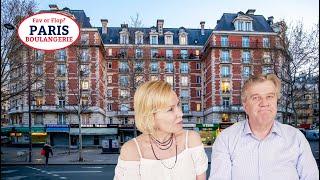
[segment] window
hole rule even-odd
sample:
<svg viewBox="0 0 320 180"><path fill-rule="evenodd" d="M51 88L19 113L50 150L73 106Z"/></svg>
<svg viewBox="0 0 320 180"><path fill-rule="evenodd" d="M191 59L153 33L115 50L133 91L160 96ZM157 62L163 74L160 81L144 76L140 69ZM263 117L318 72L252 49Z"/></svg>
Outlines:
<svg viewBox="0 0 320 180"><path fill-rule="evenodd" d="M43 125L43 114L35 114L35 118L34 123L36 125Z"/></svg>
<svg viewBox="0 0 320 180"><path fill-rule="evenodd" d="M61 91L65 91L66 89L66 80L58 80L58 90Z"/></svg>
<svg viewBox="0 0 320 180"><path fill-rule="evenodd" d="M245 31L251 31L251 22L245 22Z"/></svg>
<svg viewBox="0 0 320 180"><path fill-rule="evenodd" d="M249 77L251 73L251 68L248 66L244 66L243 69L243 76L245 77Z"/></svg>
<svg viewBox="0 0 320 180"><path fill-rule="evenodd" d="M181 85L184 86L188 86L188 77L186 76L181 76Z"/></svg>
<svg viewBox="0 0 320 180"><path fill-rule="evenodd" d="M112 97L112 89L107 89L107 97Z"/></svg>
<svg viewBox="0 0 320 180"><path fill-rule="evenodd" d="M264 66L263 68L262 66L262 74L268 74L273 72L273 71L272 67L268 66Z"/></svg>
<svg viewBox="0 0 320 180"><path fill-rule="evenodd" d="M112 56L112 48L109 48L108 51L108 56Z"/></svg>
<svg viewBox="0 0 320 180"><path fill-rule="evenodd" d="M59 113L58 116L58 123L56 124L66 124L66 114L63 113Z"/></svg>
<svg viewBox="0 0 320 180"><path fill-rule="evenodd" d="M229 36L222 36L221 39L221 46L224 47L228 47L229 46L228 37Z"/></svg>
<svg viewBox="0 0 320 180"><path fill-rule="evenodd" d="M197 97L201 97L201 90L199 89L196 90L196 95Z"/></svg>
<svg viewBox="0 0 320 180"><path fill-rule="evenodd" d="M185 89L181 90L181 98L184 99L188 98L189 96L189 90Z"/></svg>
<svg viewBox="0 0 320 180"><path fill-rule="evenodd" d="M142 82L143 84L143 76L141 75L139 75L135 77L135 82L138 87Z"/></svg>
<svg viewBox="0 0 320 180"><path fill-rule="evenodd" d="M141 32L136 32L135 35L135 44L143 44L143 33Z"/></svg>
<svg viewBox="0 0 320 180"><path fill-rule="evenodd" d="M65 106L65 97L59 97L59 101L58 104L59 108L64 108Z"/></svg>
<svg viewBox="0 0 320 180"><path fill-rule="evenodd" d="M243 22L242 21L238 21L238 23L237 30L242 31L243 29Z"/></svg>
<svg viewBox="0 0 320 180"><path fill-rule="evenodd" d="M173 43L173 36L171 35L166 35L165 38L165 44L168 45L172 45Z"/></svg>
<svg viewBox="0 0 320 180"><path fill-rule="evenodd" d="M83 76L88 76L90 71L89 70L89 65L80 65L80 75Z"/></svg>
<svg viewBox="0 0 320 180"><path fill-rule="evenodd" d="M108 69L112 69L112 63L110 62L108 62Z"/></svg>
<svg viewBox="0 0 320 180"><path fill-rule="evenodd" d="M172 73L173 71L173 63L171 62L167 62L166 65L166 72Z"/></svg>
<svg viewBox="0 0 320 180"><path fill-rule="evenodd" d="M182 45L187 45L187 39L186 35L182 34L184 35L180 35L179 40L179 44Z"/></svg>
<svg viewBox="0 0 320 180"><path fill-rule="evenodd" d="M107 81L109 82L107 83L112 83L112 76L108 76Z"/></svg>
<svg viewBox="0 0 320 180"><path fill-rule="evenodd" d="M189 104L187 103L182 103L182 112L185 113L189 113Z"/></svg>
<svg viewBox="0 0 320 180"><path fill-rule="evenodd" d="M39 96L35 97L35 100L36 106L42 106L44 103L44 98ZM21 99L20 101L22 102Z"/></svg>
<svg viewBox="0 0 320 180"><path fill-rule="evenodd" d="M121 104L120 107L120 111L123 111L121 112L125 111L129 111L129 104L125 103L126 104Z"/></svg>
<svg viewBox="0 0 320 180"><path fill-rule="evenodd" d="M196 83L199 84L201 83L201 76L196 76Z"/></svg>
<svg viewBox="0 0 320 180"><path fill-rule="evenodd" d="M43 69L42 65L35 65L35 75L40 76L43 74Z"/></svg>
<svg viewBox="0 0 320 180"><path fill-rule="evenodd" d="M196 63L196 70L201 70L201 63Z"/></svg>
<svg viewBox="0 0 320 180"><path fill-rule="evenodd" d="M242 54L242 59L243 63L249 63L251 58L251 56L250 51L243 51Z"/></svg>
<svg viewBox="0 0 320 180"><path fill-rule="evenodd" d="M120 78L120 86L123 87L127 87L129 84L128 76L125 76L121 75Z"/></svg>
<svg viewBox="0 0 320 180"><path fill-rule="evenodd" d="M269 48L270 47L269 38L265 37L263 39L263 47L265 48Z"/></svg>
<svg viewBox="0 0 320 180"><path fill-rule="evenodd" d="M150 42L150 44L158 44L158 36L156 35L151 35Z"/></svg>
<svg viewBox="0 0 320 180"><path fill-rule="evenodd" d="M188 57L188 51L186 49L182 49L181 51L180 49L181 58L183 59L187 59Z"/></svg>
<svg viewBox="0 0 320 180"><path fill-rule="evenodd" d="M127 49L120 49L120 57L124 58L125 57L127 56Z"/></svg>
<svg viewBox="0 0 320 180"><path fill-rule="evenodd" d="M89 82L87 80L83 80L81 83L81 86L82 90L88 90L89 88Z"/></svg>
<svg viewBox="0 0 320 180"><path fill-rule="evenodd" d="M250 42L249 41L249 37L242 37L242 47L249 47Z"/></svg>
<svg viewBox="0 0 320 180"><path fill-rule="evenodd" d="M38 61L40 61L44 59L44 52L40 50L37 50L35 53L35 59Z"/></svg>
<svg viewBox="0 0 320 180"><path fill-rule="evenodd" d="M230 107L230 98L228 97L223 97L222 100L222 104L223 108L227 108Z"/></svg>
<svg viewBox="0 0 320 180"><path fill-rule="evenodd" d="M65 76L66 72L66 65L64 64L58 64L57 67L57 75L60 76Z"/></svg>
<svg viewBox="0 0 320 180"><path fill-rule="evenodd" d="M121 89L120 92L120 96L121 98L125 98L129 97L129 92L130 91L126 90Z"/></svg>
<svg viewBox="0 0 320 180"><path fill-rule="evenodd" d="M128 44L129 42L129 35L126 33L121 33L120 36L120 44Z"/></svg>
<svg viewBox="0 0 320 180"><path fill-rule="evenodd" d="M166 82L168 82L172 87L174 82L173 81L173 76L166 76Z"/></svg>
<svg viewBox="0 0 320 180"><path fill-rule="evenodd" d="M107 104L107 109L108 111L112 111L112 104L110 103Z"/></svg>
<svg viewBox="0 0 320 180"><path fill-rule="evenodd" d="M82 124L90 124L89 117L91 116L88 114L81 114L82 122Z"/></svg>
<svg viewBox="0 0 320 180"><path fill-rule="evenodd" d="M199 50L195 50L196 59L197 57L198 59L200 54Z"/></svg>
<svg viewBox="0 0 320 180"><path fill-rule="evenodd" d="M222 93L229 93L230 91L230 82L228 82L224 81L223 83L222 81L221 87Z"/></svg>
<svg viewBox="0 0 320 180"><path fill-rule="evenodd" d="M142 58L143 56L143 50L139 48L137 49L136 50L136 58Z"/></svg>
<svg viewBox="0 0 320 180"><path fill-rule="evenodd" d="M33 86L34 88L32 89L36 90L41 91L43 90L43 81L38 81L36 82L35 82Z"/></svg>
<svg viewBox="0 0 320 180"><path fill-rule="evenodd" d="M81 37L81 44L84 45L88 45L89 43L89 34L82 34Z"/></svg>
<svg viewBox="0 0 320 180"><path fill-rule="evenodd" d="M188 73L188 68L189 70L188 66L188 63L181 63L181 68L180 66L181 70L180 68L181 72L182 73Z"/></svg>
<svg viewBox="0 0 320 180"><path fill-rule="evenodd" d="M169 49L171 50L167 49L166 52L166 58L170 59L173 58L173 50Z"/></svg>
<svg viewBox="0 0 320 180"><path fill-rule="evenodd" d="M158 50L156 49L151 49L150 53L151 51L151 58L157 58L158 54Z"/></svg>
<svg viewBox="0 0 320 180"><path fill-rule="evenodd" d="M66 59L66 50L62 49L64 50L58 50L56 57L58 61L65 61Z"/></svg>
<svg viewBox="0 0 320 180"><path fill-rule="evenodd" d="M151 68L151 72L153 73L158 72L158 63L156 62L151 62L151 66L150 64Z"/></svg>
<svg viewBox="0 0 320 180"><path fill-rule="evenodd" d="M201 105L202 104L198 103L196 105L196 110L197 112L201 111Z"/></svg>
<svg viewBox="0 0 320 180"><path fill-rule="evenodd" d="M128 72L129 71L129 67L128 62L126 62L120 61L120 66L119 70L121 73Z"/></svg>
<svg viewBox="0 0 320 180"><path fill-rule="evenodd" d="M80 60L83 62L85 62L89 60L89 50L87 49L82 49L81 54Z"/></svg>
<svg viewBox="0 0 320 180"><path fill-rule="evenodd" d="M143 70L143 62L139 62L141 61L135 63L135 71L138 72L142 72Z"/></svg>
<svg viewBox="0 0 320 180"><path fill-rule="evenodd" d="M222 53L221 56L221 62L230 62L230 58L229 51L227 50L222 50L221 53Z"/></svg>
<svg viewBox="0 0 320 180"><path fill-rule="evenodd" d="M228 66L222 66L221 69L222 77L229 77L230 75L230 67Z"/></svg>

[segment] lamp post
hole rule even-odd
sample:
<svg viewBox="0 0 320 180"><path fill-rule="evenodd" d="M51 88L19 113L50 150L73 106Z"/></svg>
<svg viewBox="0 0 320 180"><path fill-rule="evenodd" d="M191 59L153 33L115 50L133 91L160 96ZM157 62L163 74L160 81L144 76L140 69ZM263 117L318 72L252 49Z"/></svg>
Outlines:
<svg viewBox="0 0 320 180"><path fill-rule="evenodd" d="M31 116L31 59L30 52L28 49L28 63L27 67L28 75L28 116L29 126L28 124L29 130L29 162L32 162L32 130L31 125L32 121ZM15 30L16 28L15 26L10 23L5 23L4 26L6 29L11 30Z"/></svg>

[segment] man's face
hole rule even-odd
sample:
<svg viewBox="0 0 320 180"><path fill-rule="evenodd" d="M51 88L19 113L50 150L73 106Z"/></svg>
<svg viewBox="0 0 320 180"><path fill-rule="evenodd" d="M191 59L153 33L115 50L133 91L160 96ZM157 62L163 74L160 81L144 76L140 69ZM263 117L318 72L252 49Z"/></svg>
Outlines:
<svg viewBox="0 0 320 180"><path fill-rule="evenodd" d="M273 123L274 120L276 116L277 110L277 97L276 88L272 81L267 81L261 82L254 84L247 89L246 92L247 95L245 101L243 102L243 106L245 110L245 111L249 117L249 121L254 122L260 124L266 124Z"/></svg>
<svg viewBox="0 0 320 180"><path fill-rule="evenodd" d="M171 97L167 107L161 110L155 114L155 121L156 127L160 130L164 132L171 133L175 133L181 130L182 130L182 118L183 114L181 109L179 100L177 97L177 96L173 90L170 96Z"/></svg>

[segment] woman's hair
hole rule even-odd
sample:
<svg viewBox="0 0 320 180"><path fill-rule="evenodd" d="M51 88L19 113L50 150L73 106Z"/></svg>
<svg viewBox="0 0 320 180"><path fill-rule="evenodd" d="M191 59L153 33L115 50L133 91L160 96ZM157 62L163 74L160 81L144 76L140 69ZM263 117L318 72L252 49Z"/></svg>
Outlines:
<svg viewBox="0 0 320 180"><path fill-rule="evenodd" d="M241 98L242 102L245 102L246 100L247 94L246 92L249 87L257 83L259 83L267 81L271 81L275 86L277 98L280 99L281 95L280 90L281 92L281 82L279 78L275 75L274 74L270 74L264 75L260 74L258 75L254 75L249 77L249 78L244 84L241 91Z"/></svg>
<svg viewBox="0 0 320 180"><path fill-rule="evenodd" d="M160 81L149 81L142 84L136 91L134 97L134 103L135 121L137 129L143 133L149 134L153 134L155 130L154 113L168 106L171 99L172 88L170 84L164 81L158 80Z"/></svg>

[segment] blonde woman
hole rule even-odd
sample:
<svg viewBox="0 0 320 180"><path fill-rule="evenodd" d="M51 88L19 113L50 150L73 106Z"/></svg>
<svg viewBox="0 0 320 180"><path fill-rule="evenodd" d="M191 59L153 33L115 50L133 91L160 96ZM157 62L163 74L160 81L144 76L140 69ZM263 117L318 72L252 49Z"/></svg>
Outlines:
<svg viewBox="0 0 320 180"><path fill-rule="evenodd" d="M200 137L196 132L183 130L182 125L182 113L179 100L176 94L168 83L163 81L149 81L140 86L137 90L134 97L135 120L138 130L142 132L141 135L125 143L122 148L115 171L115 175L114 179L119 180L125 179L136 180L136 179L147 180L202 180L206 179L206 172L208 165L208 159L205 153Z"/></svg>

